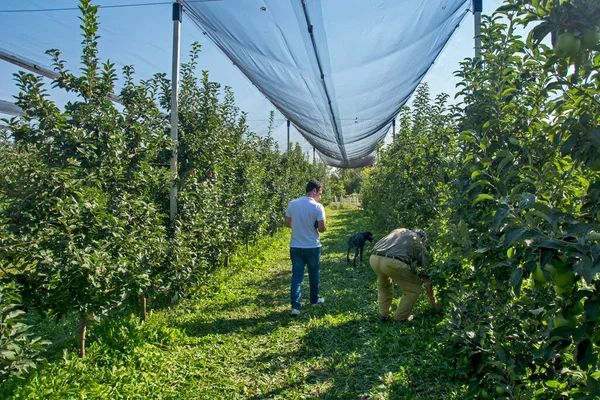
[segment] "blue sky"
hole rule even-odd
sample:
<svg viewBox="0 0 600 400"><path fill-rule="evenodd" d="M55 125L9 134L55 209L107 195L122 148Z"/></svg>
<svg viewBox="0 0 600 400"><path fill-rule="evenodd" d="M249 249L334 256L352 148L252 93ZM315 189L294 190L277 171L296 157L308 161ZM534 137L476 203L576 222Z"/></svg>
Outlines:
<svg viewBox="0 0 600 400"><path fill-rule="evenodd" d="M156 72L171 72L172 35L171 4L160 4L151 6L112 8L101 8L99 12L100 24L99 56L103 59L109 58L120 67L133 64L140 79L147 78ZM50 65L49 58L42 52L50 48L60 48L71 69L75 71L80 53L79 11L66 11L49 12L0 13L0 48L17 54L46 66ZM184 16L181 33L182 62L186 61L191 42L198 41L203 47L199 62L199 69L209 70L210 79L233 88L239 108L248 112L249 124L252 130L259 134L267 134L269 110L275 109L269 102L248 80L192 22L188 17ZM452 75L464 58L473 56L473 15L468 14L424 79L429 85L432 95L444 92L454 96L455 84L459 81ZM14 10L68 8L78 6L78 0L3 0L0 4L0 10ZM17 91L11 76L17 68L0 59L0 100L10 100ZM110 6L129 4L163 3L163 0L95 0L95 4ZM286 136L285 119L277 112L274 136L284 147ZM490 13L503 3L499 0L483 0L484 13ZM306 151L310 147L292 129L292 140L300 142ZM67 99L64 94L52 92L52 96L59 104Z"/></svg>

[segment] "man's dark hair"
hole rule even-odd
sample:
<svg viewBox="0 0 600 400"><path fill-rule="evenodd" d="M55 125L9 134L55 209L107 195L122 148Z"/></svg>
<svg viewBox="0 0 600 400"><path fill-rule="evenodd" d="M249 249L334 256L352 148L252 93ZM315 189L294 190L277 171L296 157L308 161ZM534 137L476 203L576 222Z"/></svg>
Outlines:
<svg viewBox="0 0 600 400"><path fill-rule="evenodd" d="M413 229L413 232L420 236L423 241L425 241L427 240L427 236L424 230L420 229Z"/></svg>
<svg viewBox="0 0 600 400"><path fill-rule="evenodd" d="M318 181L316 179L312 179L307 183L306 188L306 193L311 192L313 189L317 189L317 191L322 188L323 185Z"/></svg>

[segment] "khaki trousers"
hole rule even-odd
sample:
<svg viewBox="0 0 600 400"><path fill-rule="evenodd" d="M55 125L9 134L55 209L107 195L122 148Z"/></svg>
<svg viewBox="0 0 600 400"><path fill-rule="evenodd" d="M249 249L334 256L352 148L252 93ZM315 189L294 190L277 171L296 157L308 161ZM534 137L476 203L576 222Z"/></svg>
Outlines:
<svg viewBox="0 0 600 400"><path fill-rule="evenodd" d="M410 266L403 262L398 260L376 255L371 255L370 260L370 265L378 277L378 300L381 317L386 317L390 315L394 292L393 282L396 282L402 290L402 295L393 318L397 321L401 321L405 320L409 317L412 310L421 291L421 279L415 274L410 271Z"/></svg>

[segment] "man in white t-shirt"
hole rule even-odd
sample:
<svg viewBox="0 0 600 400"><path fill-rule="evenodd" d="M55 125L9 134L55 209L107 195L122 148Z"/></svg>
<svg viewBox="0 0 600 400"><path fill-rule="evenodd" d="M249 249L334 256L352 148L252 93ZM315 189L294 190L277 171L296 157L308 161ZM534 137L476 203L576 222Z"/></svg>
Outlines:
<svg viewBox="0 0 600 400"><path fill-rule="evenodd" d="M319 233L325 232L326 228L325 213L323 205L317 202L321 199L323 189L322 184L315 179L309 181L306 187L306 194L290 202L287 208L285 216L285 225L292 229L290 245L290 255L292 263L292 275L290 295L291 299L291 310L290 315L296 316L300 313L301 305L301 285L304 274L304 267L307 266L308 270L311 304L316 305L324 303L324 299L319 296L319 287L320 277L319 273L320 263L320 253L321 245Z"/></svg>

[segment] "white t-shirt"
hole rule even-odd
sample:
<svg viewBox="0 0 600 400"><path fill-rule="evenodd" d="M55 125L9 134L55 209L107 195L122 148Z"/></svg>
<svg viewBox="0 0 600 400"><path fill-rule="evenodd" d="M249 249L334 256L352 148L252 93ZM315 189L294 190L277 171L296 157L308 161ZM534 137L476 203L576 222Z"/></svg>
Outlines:
<svg viewBox="0 0 600 400"><path fill-rule="evenodd" d="M320 237L318 232L314 225L315 221L325 221L325 213L323 205L319 203L312 198L307 196L302 196L290 202L286 210L286 217L292 218L292 231L290 247L301 248L314 248L321 247Z"/></svg>

